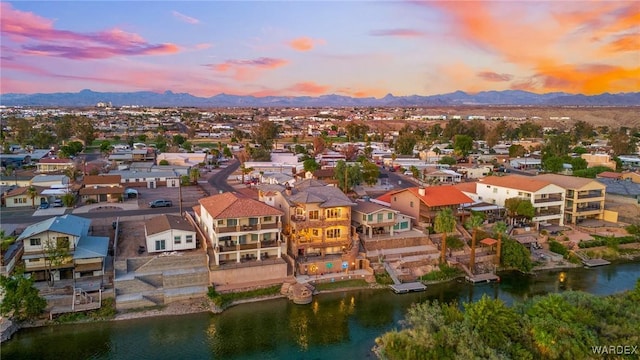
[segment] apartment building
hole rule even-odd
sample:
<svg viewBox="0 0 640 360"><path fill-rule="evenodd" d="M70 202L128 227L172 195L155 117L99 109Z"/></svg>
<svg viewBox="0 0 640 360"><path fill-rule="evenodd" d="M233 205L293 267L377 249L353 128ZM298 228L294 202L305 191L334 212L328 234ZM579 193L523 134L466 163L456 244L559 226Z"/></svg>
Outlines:
<svg viewBox="0 0 640 360"><path fill-rule="evenodd" d="M511 198L522 198L530 201L535 209L535 214L532 220L537 227L541 223L548 223L558 225L564 225L564 199L565 189L548 181L543 180L531 177L516 175L510 175L508 176L491 176L481 179L476 185L476 191L479 200L489 203L501 206L505 206L505 200Z"/></svg>
<svg viewBox="0 0 640 360"><path fill-rule="evenodd" d="M592 179L553 174L544 174L534 177L537 179L549 182L562 187L565 191L564 222L567 224L576 224L588 219L595 219L600 220L604 219L604 209L606 189L605 185L597 181Z"/></svg>

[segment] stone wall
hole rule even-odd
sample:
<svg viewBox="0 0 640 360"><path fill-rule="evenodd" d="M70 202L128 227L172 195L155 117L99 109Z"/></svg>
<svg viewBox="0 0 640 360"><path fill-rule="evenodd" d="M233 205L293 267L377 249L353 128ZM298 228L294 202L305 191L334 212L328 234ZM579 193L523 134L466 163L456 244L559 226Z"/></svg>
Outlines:
<svg viewBox="0 0 640 360"><path fill-rule="evenodd" d="M215 285L240 285L244 283L253 283L266 282L272 280L275 282L287 277L287 264L283 262L252 267L241 267L229 269L223 269L215 270L210 272L210 280Z"/></svg>

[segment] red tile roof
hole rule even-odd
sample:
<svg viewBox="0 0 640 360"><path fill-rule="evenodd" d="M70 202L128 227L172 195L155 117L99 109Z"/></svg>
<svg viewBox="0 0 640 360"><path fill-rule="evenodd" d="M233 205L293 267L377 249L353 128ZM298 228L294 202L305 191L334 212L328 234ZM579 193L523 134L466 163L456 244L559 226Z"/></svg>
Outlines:
<svg viewBox="0 0 640 360"><path fill-rule="evenodd" d="M452 186L444 186L437 186L425 187L425 196L420 196L418 187L414 187L406 189L405 190L410 192L420 199L425 204L430 207L466 204L475 202L459 190Z"/></svg>
<svg viewBox="0 0 640 360"><path fill-rule="evenodd" d="M73 164L73 160L67 159L63 159L55 158L57 159L51 158L44 158L39 160L39 163L46 164Z"/></svg>
<svg viewBox="0 0 640 360"><path fill-rule="evenodd" d="M510 175L506 176L490 176L480 179L480 184L490 185L513 189L522 190L529 192L535 192L551 184L550 182L536 179L532 177L516 175Z"/></svg>
<svg viewBox="0 0 640 360"><path fill-rule="evenodd" d="M207 197L198 201L202 206L214 219L241 218L256 216L272 216L283 215L283 212L257 200L246 197L238 196L232 193L228 192Z"/></svg>
<svg viewBox="0 0 640 360"><path fill-rule="evenodd" d="M475 194L477 193L476 186L477 182L465 182L463 183L459 183L454 185L454 187L461 191Z"/></svg>
<svg viewBox="0 0 640 360"><path fill-rule="evenodd" d="M391 198L392 194L399 192L396 190L392 190L376 198L376 200L378 200L387 203L391 204Z"/></svg>
<svg viewBox="0 0 640 360"><path fill-rule="evenodd" d="M121 180L121 175L86 175L83 179L83 184L88 185L113 184L120 184Z"/></svg>
<svg viewBox="0 0 640 360"><path fill-rule="evenodd" d="M614 172L605 171L605 172L600 173L596 176L599 178L603 178L620 179L622 178L622 174Z"/></svg>

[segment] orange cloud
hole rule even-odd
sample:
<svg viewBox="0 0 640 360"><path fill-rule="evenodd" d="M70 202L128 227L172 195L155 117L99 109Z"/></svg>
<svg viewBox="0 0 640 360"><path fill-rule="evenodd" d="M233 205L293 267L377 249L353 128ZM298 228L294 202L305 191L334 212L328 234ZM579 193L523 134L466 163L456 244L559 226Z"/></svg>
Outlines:
<svg viewBox="0 0 640 360"><path fill-rule="evenodd" d="M233 72L233 78L240 81L245 81L254 79L259 76L261 72L278 68L286 65L290 62L284 59L261 57L261 58L246 60L240 60L236 59L228 60L223 63L210 65L216 72Z"/></svg>
<svg viewBox="0 0 640 360"><path fill-rule="evenodd" d="M478 72L477 76L487 81L498 82L508 81L512 80L513 76L509 74L499 74L494 72L488 71Z"/></svg>
<svg viewBox="0 0 640 360"><path fill-rule="evenodd" d="M321 39L314 39L307 37L302 37L291 40L287 44L293 49L299 51L308 51L313 49L317 45L321 45L325 44L325 41Z"/></svg>
<svg viewBox="0 0 640 360"><path fill-rule="evenodd" d="M321 85L317 84L314 82L301 82L294 85L286 89L294 93L299 93L315 95L319 95L324 94L329 90L329 86Z"/></svg>

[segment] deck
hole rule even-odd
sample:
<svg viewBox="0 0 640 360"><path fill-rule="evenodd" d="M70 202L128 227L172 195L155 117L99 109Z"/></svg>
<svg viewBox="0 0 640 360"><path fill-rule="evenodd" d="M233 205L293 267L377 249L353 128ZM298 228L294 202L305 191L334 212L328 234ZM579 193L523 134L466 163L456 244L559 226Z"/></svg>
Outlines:
<svg viewBox="0 0 640 360"><path fill-rule="evenodd" d="M479 283L496 281L500 281L500 277L492 273L485 273L483 274L472 275L468 275L464 278L469 282L476 284L474 283Z"/></svg>
<svg viewBox="0 0 640 360"><path fill-rule="evenodd" d="M412 292L416 292L425 291L427 287L423 284L419 282L412 282L410 283L402 283L398 284L390 285L390 287L396 294L400 294Z"/></svg>
<svg viewBox="0 0 640 360"><path fill-rule="evenodd" d="M582 261L585 266L590 267L594 267L608 265L610 264L610 262L606 260L602 259L586 259Z"/></svg>

